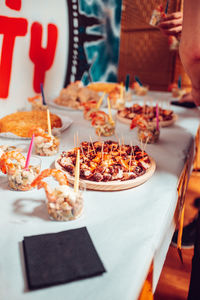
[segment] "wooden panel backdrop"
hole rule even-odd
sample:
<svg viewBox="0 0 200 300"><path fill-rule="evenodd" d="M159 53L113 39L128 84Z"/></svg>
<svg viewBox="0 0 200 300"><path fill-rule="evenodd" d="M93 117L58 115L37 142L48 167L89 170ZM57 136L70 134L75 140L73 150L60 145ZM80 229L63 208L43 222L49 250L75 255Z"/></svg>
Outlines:
<svg viewBox="0 0 200 300"><path fill-rule="evenodd" d="M135 75L139 77L144 84L148 84L152 90L167 90L169 83L178 80L180 73L182 77L182 86L190 86L190 82L184 71L179 58L178 53L169 51L168 40L160 31L157 27L152 27L149 23L153 9L158 5L162 3L165 8L166 4L166 0L123 0L122 8L121 31L120 54L118 80L120 82L125 80L127 74L130 74L130 81L132 82ZM169 2L168 14L169 13L180 10L182 5L181 0L175 0Z"/></svg>

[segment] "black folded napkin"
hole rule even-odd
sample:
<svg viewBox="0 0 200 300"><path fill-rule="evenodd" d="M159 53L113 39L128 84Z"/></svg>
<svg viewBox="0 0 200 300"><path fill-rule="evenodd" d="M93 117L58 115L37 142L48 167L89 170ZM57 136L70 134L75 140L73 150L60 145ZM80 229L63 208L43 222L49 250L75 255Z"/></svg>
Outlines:
<svg viewBox="0 0 200 300"><path fill-rule="evenodd" d="M196 104L193 102L186 101L182 102L176 101L171 101L171 104L174 105L183 107L188 108L196 108Z"/></svg>
<svg viewBox="0 0 200 300"><path fill-rule="evenodd" d="M106 271L95 249L86 227L55 233L24 237L23 245L28 283L29 289L36 289L49 286L73 281L94 276L99 275Z"/></svg>

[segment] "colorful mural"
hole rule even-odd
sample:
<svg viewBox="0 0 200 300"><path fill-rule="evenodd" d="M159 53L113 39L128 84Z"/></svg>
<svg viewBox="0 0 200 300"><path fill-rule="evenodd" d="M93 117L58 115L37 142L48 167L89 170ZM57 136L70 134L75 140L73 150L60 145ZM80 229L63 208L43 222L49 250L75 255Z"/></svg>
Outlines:
<svg viewBox="0 0 200 300"><path fill-rule="evenodd" d="M28 97L40 92L40 85L43 84L46 97L51 100L57 97L62 87L76 80L81 80L86 84L90 81L117 81L117 71L119 47L121 9L121 0L59 0L58 2L54 0L31 0L27 1L23 0L5 0L1 1L0 24L0 47L1 51L0 68L0 111L15 111L25 105Z"/></svg>
<svg viewBox="0 0 200 300"><path fill-rule="evenodd" d="M66 79L66 84L70 81L81 79L87 84L90 81L117 81L117 71L119 47L121 10L121 0L116 1L112 0L82 0L78 1L76 0L72 1L68 0L69 16L77 16L78 26L78 35L77 40L79 44L78 48L77 56L74 55L76 62L74 62L78 67L76 74L72 75L71 80L69 78L69 73ZM74 37L71 37L71 44L73 44ZM70 72L70 67L67 71ZM72 35L73 31L71 31Z"/></svg>

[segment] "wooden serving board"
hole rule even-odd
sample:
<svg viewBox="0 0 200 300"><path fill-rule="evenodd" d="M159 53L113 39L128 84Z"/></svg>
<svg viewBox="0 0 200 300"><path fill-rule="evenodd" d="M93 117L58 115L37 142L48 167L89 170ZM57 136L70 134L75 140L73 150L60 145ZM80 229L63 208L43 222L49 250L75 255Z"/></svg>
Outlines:
<svg viewBox="0 0 200 300"><path fill-rule="evenodd" d="M166 127L170 126L174 124L178 118L179 117L175 114L174 114L172 119L167 121L160 121L159 123L160 127ZM120 121L122 123L129 125L131 124L132 120L127 118L124 118L118 115L118 112L116 115L116 119ZM152 123L156 125L156 122L150 122L150 124Z"/></svg>
<svg viewBox="0 0 200 300"><path fill-rule="evenodd" d="M151 165L144 175L142 175L134 179L123 181L118 181L98 182L87 180L80 179L80 187L82 182L85 184L86 188L90 190L107 191L118 191L133 188L138 186L142 184L151 178L154 173L156 168L156 164L154 160L150 157L151 163ZM59 165L58 161L59 157L55 162L55 168L61 170L66 173L69 181L69 183L73 184L74 182L74 177L64 170L65 169Z"/></svg>

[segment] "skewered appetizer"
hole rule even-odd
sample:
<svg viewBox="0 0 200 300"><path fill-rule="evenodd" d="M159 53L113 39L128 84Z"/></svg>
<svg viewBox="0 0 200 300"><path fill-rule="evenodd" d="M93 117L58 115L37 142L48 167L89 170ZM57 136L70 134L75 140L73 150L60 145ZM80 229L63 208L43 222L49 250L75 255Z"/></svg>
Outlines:
<svg viewBox="0 0 200 300"><path fill-rule="evenodd" d="M31 184L33 181L38 175L40 171L40 164L36 165L29 165L29 167L25 169L25 157L19 152L15 151L11 151L3 154L0 159L0 168L3 173L8 175L8 183L11 189L19 191L26 191L32 189Z"/></svg>
<svg viewBox="0 0 200 300"><path fill-rule="evenodd" d="M172 88L172 96L175 98L179 98L179 99L183 97L187 92L185 89L181 88L177 88L179 87L175 88Z"/></svg>
<svg viewBox="0 0 200 300"><path fill-rule="evenodd" d="M67 177L62 171L54 169L47 169L42 171L40 175L32 182L32 187L36 187L39 189L44 187L47 199L47 207L48 213L51 219L59 221L65 221L77 219L82 213L83 209L83 197L80 191L76 192L71 188L69 187ZM42 179L51 176L59 182L59 186L53 188Z"/></svg>
<svg viewBox="0 0 200 300"><path fill-rule="evenodd" d="M149 24L152 26L158 26L161 20L166 14L164 13L164 9L162 5L158 5L158 7L153 10L151 18Z"/></svg>
<svg viewBox="0 0 200 300"><path fill-rule="evenodd" d="M28 100L30 102L32 106L32 110L39 110L46 111L48 107L48 106L43 104L42 98L41 94L38 94L33 97L29 97Z"/></svg>
<svg viewBox="0 0 200 300"><path fill-rule="evenodd" d="M112 120L111 120L109 115L103 111L100 111L100 110L96 112L92 112L90 115L92 120L91 125L95 127L96 129L96 134L99 136L112 136L115 132L115 122Z"/></svg>
<svg viewBox="0 0 200 300"><path fill-rule="evenodd" d="M131 126L130 124L130 129L132 129L136 127L138 128L138 139L144 143L156 143L159 139L160 132L159 128L155 127L157 126L153 124L148 122L148 120L145 116L139 115L137 115L132 121Z"/></svg>
<svg viewBox="0 0 200 300"><path fill-rule="evenodd" d="M90 100L92 101L89 101L85 103L82 104L84 108L84 117L85 119L90 121L92 119L91 116L92 113L98 111L97 104L95 100Z"/></svg>
<svg viewBox="0 0 200 300"><path fill-rule="evenodd" d="M12 151L16 150L14 151L19 151L20 149L20 147L13 146L7 145L0 145L0 158L4 153Z"/></svg>
<svg viewBox="0 0 200 300"><path fill-rule="evenodd" d="M41 128L36 128L32 130L32 134L33 132L35 136L34 142L35 148L35 152L37 155L44 156L51 156L56 154L59 150L59 146L60 142L58 138L53 136L54 135L50 135L47 133Z"/></svg>
<svg viewBox="0 0 200 300"><path fill-rule="evenodd" d="M96 182L119 181L124 181L137 178L145 173L151 165L150 159L146 152L142 150L137 146L121 145L117 142L111 141L99 142L97 141L93 143L91 142L82 142L80 145L80 178ZM70 151L66 152L62 152L61 156L57 161L60 166L67 172L72 176L74 176L75 170L77 152L77 148L75 148Z"/></svg>
<svg viewBox="0 0 200 300"><path fill-rule="evenodd" d="M5 174L11 175L14 174L16 169L20 169L24 168L25 164L25 158L21 153L14 150L12 151L5 152L1 155L0 160L0 170Z"/></svg>
<svg viewBox="0 0 200 300"><path fill-rule="evenodd" d="M146 95L149 89L149 87L147 86L141 85L137 82L133 82L132 86L131 86L133 90L136 95L142 96Z"/></svg>

